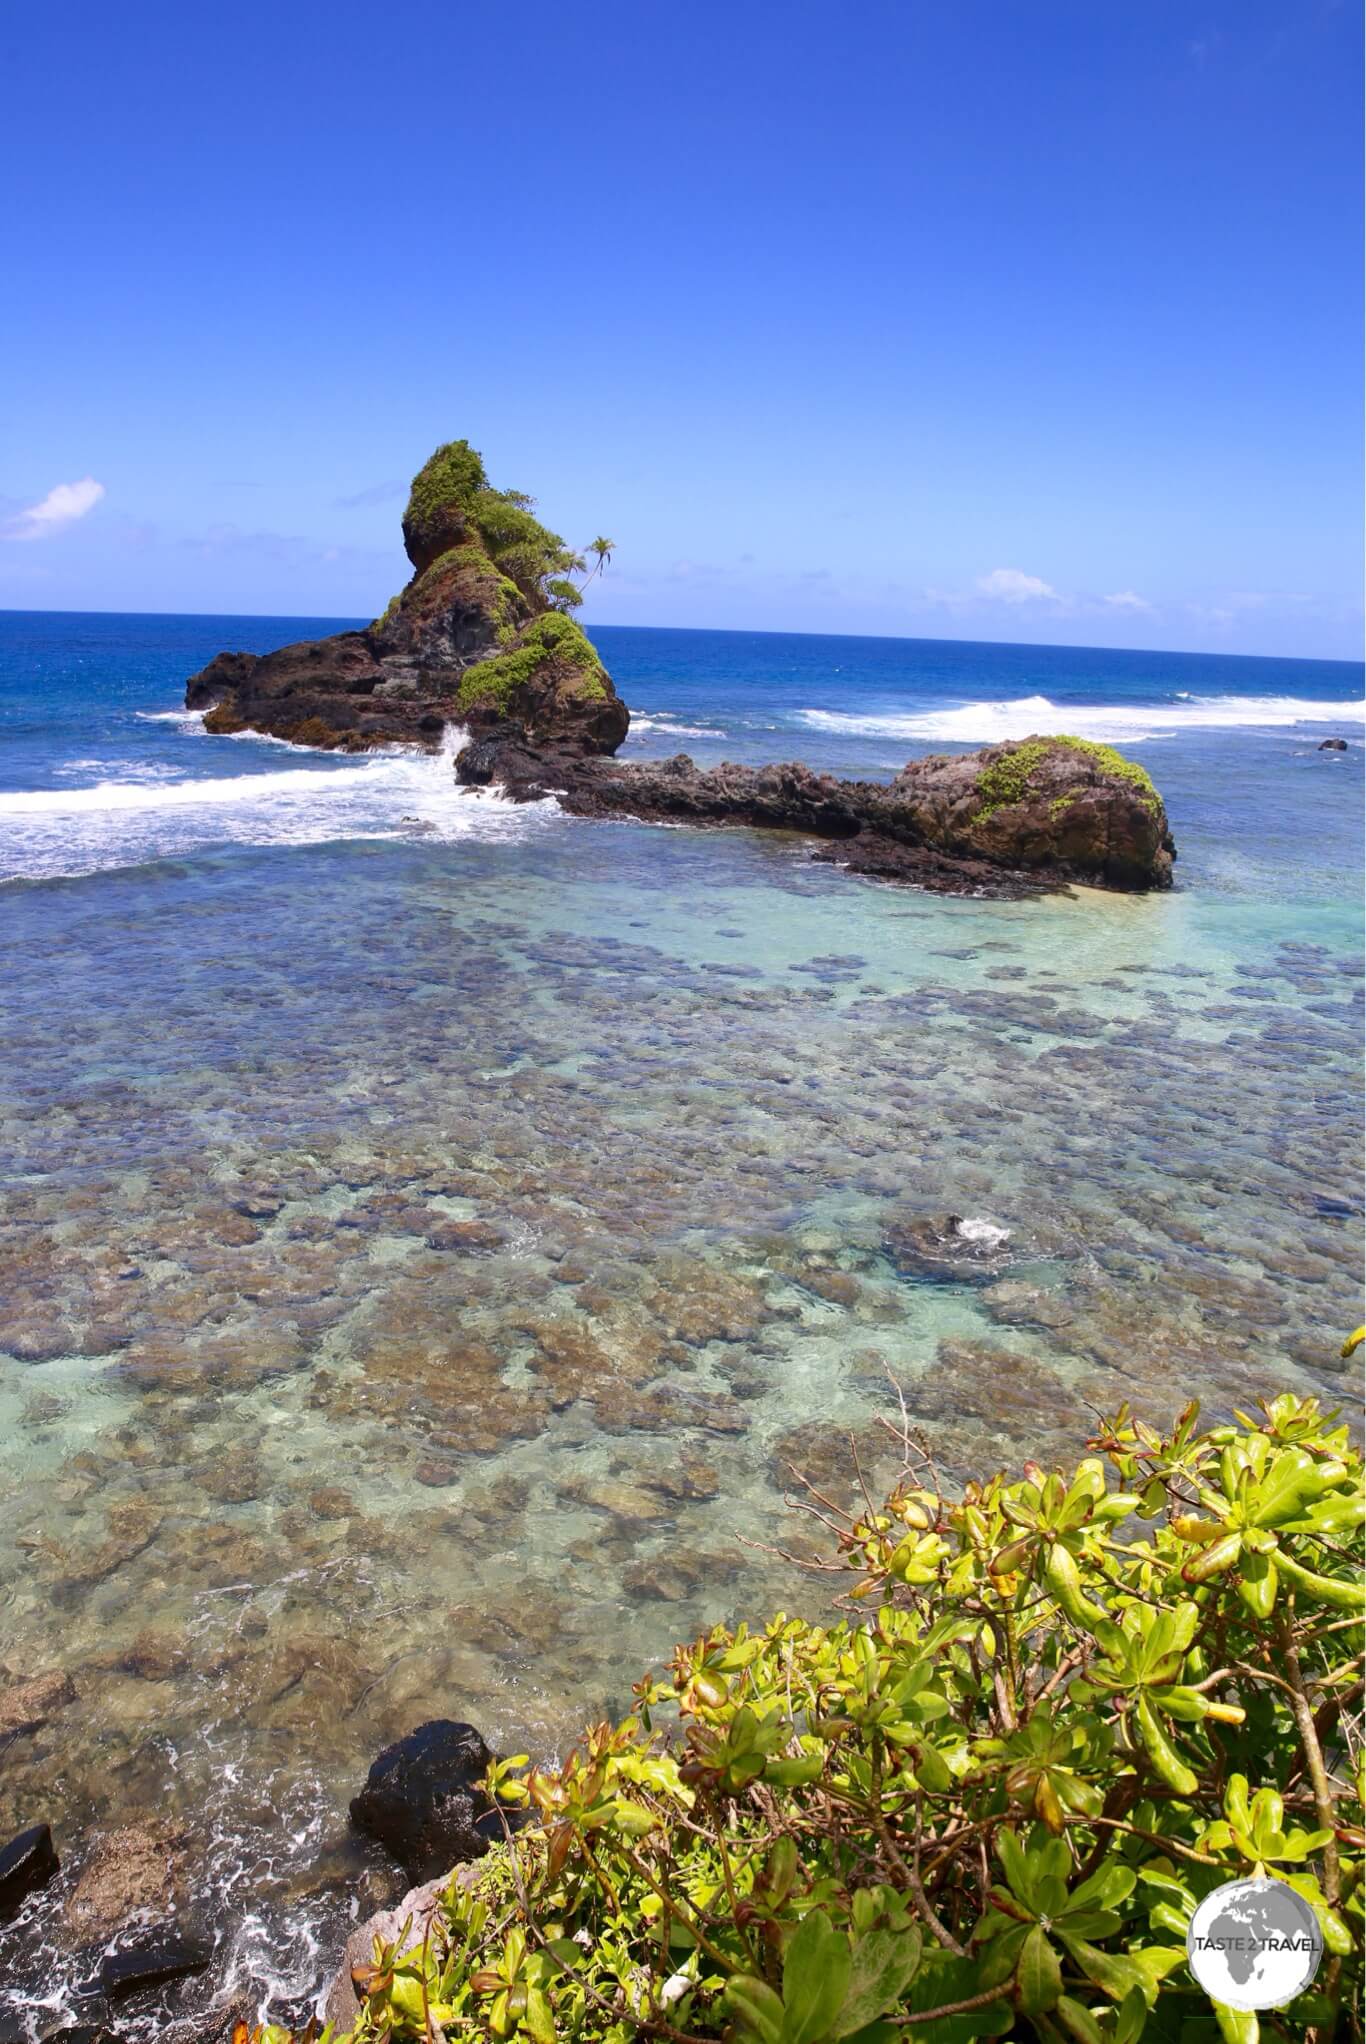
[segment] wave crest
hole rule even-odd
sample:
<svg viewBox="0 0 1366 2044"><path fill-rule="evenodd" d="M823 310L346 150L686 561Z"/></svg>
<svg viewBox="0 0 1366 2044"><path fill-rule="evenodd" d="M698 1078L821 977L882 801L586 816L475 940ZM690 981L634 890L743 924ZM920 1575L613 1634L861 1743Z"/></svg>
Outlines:
<svg viewBox="0 0 1366 2044"><path fill-rule="evenodd" d="M851 736L978 744L997 743L1034 735L1072 735L1109 743L1140 743L1195 729L1284 729L1299 725L1366 723L1366 699L1343 703L1306 700L1292 697L1186 696L1167 705L1057 705L1043 695L981 702L916 714L878 713L849 714L814 708L799 710L800 720L815 729Z"/></svg>

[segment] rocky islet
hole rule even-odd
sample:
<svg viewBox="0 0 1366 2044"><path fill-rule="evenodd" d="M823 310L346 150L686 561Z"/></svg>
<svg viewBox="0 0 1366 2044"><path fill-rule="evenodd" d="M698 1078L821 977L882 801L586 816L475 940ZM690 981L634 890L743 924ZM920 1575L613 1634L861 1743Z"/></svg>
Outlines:
<svg viewBox="0 0 1366 2044"><path fill-rule="evenodd" d="M843 781L801 765L697 767L686 754L664 762L622 762L613 758L629 730L629 712L572 614L580 595L567 571L583 562L533 517L526 497L492 489L480 456L459 440L439 448L414 478L402 530L413 578L371 627L262 654L223 652L187 683L185 705L205 712L206 730L229 735L249 729L304 745L358 753L399 741L436 747L450 725L468 734L456 760L456 779L470 788L495 785L520 801L552 798L573 815L783 830L822 842L826 855L850 870L941 892L1016 896L1075 881L1132 892L1170 887L1175 849L1162 802L1146 771L1108 746L1072 737L1031 737L976 752L914 760L889 783Z"/></svg>

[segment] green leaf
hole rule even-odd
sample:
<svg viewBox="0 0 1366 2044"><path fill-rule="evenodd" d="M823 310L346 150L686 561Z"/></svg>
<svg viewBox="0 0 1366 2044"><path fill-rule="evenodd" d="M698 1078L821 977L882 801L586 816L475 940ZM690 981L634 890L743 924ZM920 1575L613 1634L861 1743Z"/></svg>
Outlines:
<svg viewBox="0 0 1366 2044"><path fill-rule="evenodd" d="M1021 1951L1017 1972L1020 2007L1028 2015L1046 2012L1055 2005L1062 1990L1062 1977L1058 1956L1042 1927L1036 1924L1027 1933Z"/></svg>
<svg viewBox="0 0 1366 2044"><path fill-rule="evenodd" d="M1105 2034L1095 2016L1083 2004L1068 1996L1061 1996L1056 2006L1056 2015L1071 2036L1081 2044L1106 2044Z"/></svg>
<svg viewBox="0 0 1366 2044"><path fill-rule="evenodd" d="M722 2005L731 2019L762 2044L779 2044L783 2029L784 2009L782 2000L769 1984L753 1976L737 1975L728 1980L721 1998Z"/></svg>
<svg viewBox="0 0 1366 2044"><path fill-rule="evenodd" d="M1256 2012L1235 2010L1216 2000L1211 2000L1221 2034L1226 2044L1259 2044L1259 2020Z"/></svg>
<svg viewBox="0 0 1366 2044"><path fill-rule="evenodd" d="M1091 1908L1114 1909L1131 1894L1137 1879L1135 1870L1122 1864L1104 1864L1069 1895L1066 1914Z"/></svg>
<svg viewBox="0 0 1366 2044"><path fill-rule="evenodd" d="M556 2044L556 2029L550 2001L542 1990L533 1987L528 1990L525 2026L537 2044Z"/></svg>
<svg viewBox="0 0 1366 2044"><path fill-rule="evenodd" d="M924 1940L918 1926L906 1930L869 1932L854 1944L847 1991L830 2033L834 2038L845 2038L896 2008L919 1968Z"/></svg>
<svg viewBox="0 0 1366 2044"><path fill-rule="evenodd" d="M820 1778L824 1763L820 1755L784 1758L766 1763L762 1771L763 1779L770 1784L781 1787L809 1785Z"/></svg>
<svg viewBox="0 0 1366 2044"><path fill-rule="evenodd" d="M1155 1989L1151 1989L1141 1970L1130 1956L1104 1953L1083 1940L1070 1935L1060 1927L1059 1933L1073 1959L1087 1977L1114 2000L1122 2003L1131 1992L1138 1988L1150 2006L1155 1996Z"/></svg>
<svg viewBox="0 0 1366 2044"><path fill-rule="evenodd" d="M789 1939L784 1958L783 1981L783 2044L812 2044L828 2035L848 1989L852 1956L847 1938L834 1930L828 1917L818 1909L807 1915Z"/></svg>
<svg viewBox="0 0 1366 2044"><path fill-rule="evenodd" d="M1140 1988L1134 1987L1116 2012L1114 2039L1114 2044L1137 2044L1147 2022L1148 2012L1146 2000Z"/></svg>
<svg viewBox="0 0 1366 2044"><path fill-rule="evenodd" d="M914 2013L901 2019L907 2025L902 2034L907 2044L968 2044L977 2037L999 2037L1012 2028L1016 2016L1009 1999L1005 1997L984 2007L926 2023L914 2022ZM925 1951L913 1998L925 2010L971 1997L983 1989L982 1972L975 1958L955 1959L933 1944Z"/></svg>

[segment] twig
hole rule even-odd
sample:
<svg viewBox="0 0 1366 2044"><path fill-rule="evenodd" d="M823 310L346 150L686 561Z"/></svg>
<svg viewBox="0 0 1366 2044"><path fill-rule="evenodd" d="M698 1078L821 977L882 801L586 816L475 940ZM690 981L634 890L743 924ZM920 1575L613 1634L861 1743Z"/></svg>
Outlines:
<svg viewBox="0 0 1366 2044"><path fill-rule="evenodd" d="M898 1871L906 1882L917 1912L940 1944L960 1958L967 1956L965 1948L954 1938L930 1904L924 1889L917 1865L913 1867L905 1859L898 1848L884 1819L878 1814L874 1820L885 1847ZM917 1863L919 1855L917 1845L916 1855Z"/></svg>
<svg viewBox="0 0 1366 2044"><path fill-rule="evenodd" d="M1337 1905L1340 1891L1340 1864L1334 1832L1336 1821L1334 1802L1315 1721L1303 1680L1292 1625L1285 1613L1280 1612L1277 1627L1284 1665L1288 1671L1292 1713L1295 1718L1313 1791L1319 1826L1330 1834L1323 1847L1323 1894L1330 1907Z"/></svg>
<svg viewBox="0 0 1366 2044"><path fill-rule="evenodd" d="M945 2004L923 2011L918 2011L898 2019L902 2027L910 2027L984 2007L1007 1998L1005 1984L980 1992L972 1997Z"/></svg>

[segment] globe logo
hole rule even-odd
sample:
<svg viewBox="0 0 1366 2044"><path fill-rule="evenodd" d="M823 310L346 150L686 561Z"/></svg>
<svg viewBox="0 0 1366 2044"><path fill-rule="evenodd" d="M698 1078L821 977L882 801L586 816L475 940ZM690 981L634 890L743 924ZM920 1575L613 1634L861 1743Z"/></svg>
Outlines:
<svg viewBox="0 0 1366 2044"><path fill-rule="evenodd" d="M1284 2006L1308 1986L1318 1970L1324 1949L1321 1931L1310 1904L1285 1882L1273 1876L1227 1882L1202 1899L1193 1914L1187 1936L1187 1952L1191 1970L1200 1986L1214 1999L1238 2011L1249 2012Z"/></svg>

